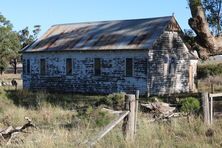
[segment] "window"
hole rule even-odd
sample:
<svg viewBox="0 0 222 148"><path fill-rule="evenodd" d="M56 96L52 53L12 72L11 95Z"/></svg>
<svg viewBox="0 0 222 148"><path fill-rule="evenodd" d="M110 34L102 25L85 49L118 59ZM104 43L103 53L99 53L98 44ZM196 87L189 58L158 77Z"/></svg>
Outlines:
<svg viewBox="0 0 222 148"><path fill-rule="evenodd" d="M126 58L126 76L128 77L132 77L133 75L133 62L132 58Z"/></svg>
<svg viewBox="0 0 222 148"><path fill-rule="evenodd" d="M23 74L25 75L29 75L31 70L29 69L31 69L30 66L30 60L28 59L24 59L23 62Z"/></svg>
<svg viewBox="0 0 222 148"><path fill-rule="evenodd" d="M163 58L164 63L163 64L163 75L166 76L169 74L169 55L167 54L165 54Z"/></svg>
<svg viewBox="0 0 222 148"><path fill-rule="evenodd" d="M144 69L144 74L147 75L148 62L147 58L146 60L145 58L145 62L144 66L145 64Z"/></svg>
<svg viewBox="0 0 222 148"><path fill-rule="evenodd" d="M67 58L66 61L66 75L71 75L72 73L72 59L71 58Z"/></svg>
<svg viewBox="0 0 222 148"><path fill-rule="evenodd" d="M26 60L24 58L23 63L23 74L26 74Z"/></svg>
<svg viewBox="0 0 222 148"><path fill-rule="evenodd" d="M176 68L176 58L175 57L171 57L169 65L169 74L175 74Z"/></svg>
<svg viewBox="0 0 222 148"><path fill-rule="evenodd" d="M95 76L97 76L101 75L101 59L99 58L95 58L94 62L94 66Z"/></svg>
<svg viewBox="0 0 222 148"><path fill-rule="evenodd" d="M27 59L27 74L30 74L30 61L31 60Z"/></svg>
<svg viewBox="0 0 222 148"><path fill-rule="evenodd" d="M40 59L40 75L45 75L46 73L46 60L44 59Z"/></svg>

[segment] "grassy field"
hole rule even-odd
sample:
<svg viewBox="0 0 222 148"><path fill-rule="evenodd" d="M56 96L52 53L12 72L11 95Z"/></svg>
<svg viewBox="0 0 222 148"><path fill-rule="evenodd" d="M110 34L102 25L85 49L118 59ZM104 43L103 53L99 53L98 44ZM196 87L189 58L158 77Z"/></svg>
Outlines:
<svg viewBox="0 0 222 148"><path fill-rule="evenodd" d="M16 91L12 90L6 90L0 89L0 128L8 127L7 125L19 126L26 122L24 120L25 115L31 118L38 128L36 129L29 129L29 132L20 134L16 140L18 143L14 143L8 146L11 147L15 147L17 146L26 148L43 147L50 148L59 147L88 147L84 143L89 139L93 137L107 124L116 117L100 109L105 105L101 105L106 101L107 98L111 99L115 95L103 96L91 96L50 94L43 92L33 93L20 90ZM222 129L222 122L218 119L213 127L209 127L205 126L199 116L193 117L189 121L185 118L179 119L174 119L169 122L160 122L148 123L149 117L146 113L139 112L138 123L137 127L138 131L134 142L126 142L123 137L121 130L121 123L100 141L99 141L95 147L101 148L108 147L121 147L125 148L144 147L198 147L221 147ZM213 137L207 137L204 133L210 128L211 128L215 131ZM83 101L88 99L92 101L86 102Z"/></svg>
<svg viewBox="0 0 222 148"><path fill-rule="evenodd" d="M107 106L121 111L123 102L122 94L113 94L106 96L92 96L69 94L51 94L44 92L38 92L34 93L20 89L16 91L11 87L0 87L0 130L8 126L8 125L17 126L23 125L25 122L24 117L29 116L38 128L36 129L29 129L27 133L19 134L17 138L15 138L9 146L1 145L1 147L20 147L29 148L42 147L47 148L62 147L66 148L71 147L88 147L85 143L93 137L111 121L117 117L102 110L102 107ZM132 148L137 147L150 147L154 148L159 147L178 147L195 148L222 147L222 120L220 119L215 120L215 124L210 127L204 125L200 116L192 116L188 122L187 118L173 119L168 122L156 122L150 123L148 122L150 115L139 111L136 137L134 142L126 142L122 134L122 122L116 127L100 141L96 145L97 148L111 147ZM204 91L210 91L209 79L199 81L199 90ZM0 80L9 81L13 78L20 82L21 80L19 75L10 75L6 75L0 76ZM211 137L206 136L206 132L209 128L213 129L214 133ZM219 84L215 86L215 92L222 92L222 88ZM214 78L215 82L220 81L220 77Z"/></svg>

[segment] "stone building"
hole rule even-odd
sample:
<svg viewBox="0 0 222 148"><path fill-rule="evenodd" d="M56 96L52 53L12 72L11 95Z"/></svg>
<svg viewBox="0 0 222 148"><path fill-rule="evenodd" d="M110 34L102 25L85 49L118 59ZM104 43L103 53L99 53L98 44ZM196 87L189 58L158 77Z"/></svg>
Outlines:
<svg viewBox="0 0 222 148"><path fill-rule="evenodd" d="M115 92L120 92L133 93L138 89L142 95L159 95L177 93L183 93L195 91L194 78L196 74L197 58L192 54L188 50L182 39L183 34L176 20L173 16L164 17L143 19L125 20L94 22L86 23L65 24L55 25L50 28L45 34L32 44L23 50L23 85L24 89L39 90L45 90L55 92L69 92L86 93L107 94Z"/></svg>

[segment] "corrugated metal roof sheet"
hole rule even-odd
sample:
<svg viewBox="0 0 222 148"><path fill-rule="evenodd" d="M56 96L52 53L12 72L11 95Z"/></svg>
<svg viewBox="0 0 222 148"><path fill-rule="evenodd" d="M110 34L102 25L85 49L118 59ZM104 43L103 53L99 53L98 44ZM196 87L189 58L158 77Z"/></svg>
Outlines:
<svg viewBox="0 0 222 148"><path fill-rule="evenodd" d="M64 24L56 25L52 26L45 34L30 46L23 50L23 52L48 51L53 51L76 50L105 50L112 49L110 50L129 49L147 49L151 48L156 40L163 32L166 27L173 18L173 16L169 16L165 17L154 18L142 19L127 20L107 21L86 23Z"/></svg>

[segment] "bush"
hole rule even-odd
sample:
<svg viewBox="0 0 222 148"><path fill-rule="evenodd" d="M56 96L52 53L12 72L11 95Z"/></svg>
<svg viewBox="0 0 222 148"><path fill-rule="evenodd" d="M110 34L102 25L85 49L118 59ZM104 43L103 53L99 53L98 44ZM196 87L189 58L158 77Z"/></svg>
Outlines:
<svg viewBox="0 0 222 148"><path fill-rule="evenodd" d="M105 111L101 110L101 108L100 107L95 109L95 108L91 107L93 106L88 106L85 111L79 112L78 115L79 118L86 121L87 124L90 123L90 126L93 127L101 127L105 126L111 122L113 120L114 116L111 114Z"/></svg>
<svg viewBox="0 0 222 148"><path fill-rule="evenodd" d="M111 107L115 110L123 110L124 108L125 96L124 98L125 94L126 93L115 93L111 94L107 96L104 97L97 102L96 101L96 106L105 105Z"/></svg>
<svg viewBox="0 0 222 148"><path fill-rule="evenodd" d="M188 113L193 113L197 112L200 108L200 104L199 100L193 97L189 97L187 98L186 98L180 101L182 102L180 102L181 106L180 111L182 111Z"/></svg>

